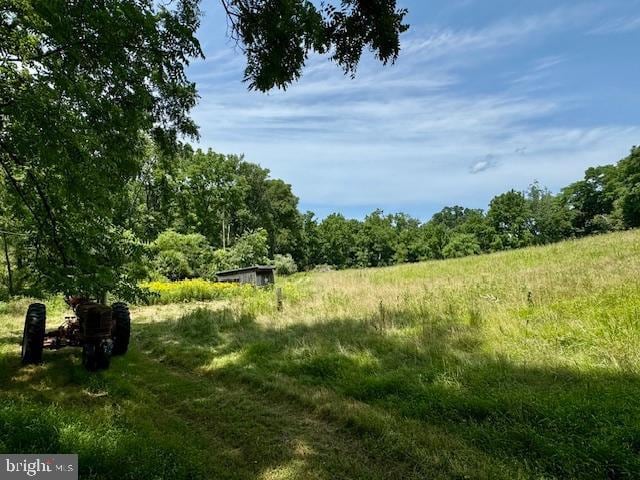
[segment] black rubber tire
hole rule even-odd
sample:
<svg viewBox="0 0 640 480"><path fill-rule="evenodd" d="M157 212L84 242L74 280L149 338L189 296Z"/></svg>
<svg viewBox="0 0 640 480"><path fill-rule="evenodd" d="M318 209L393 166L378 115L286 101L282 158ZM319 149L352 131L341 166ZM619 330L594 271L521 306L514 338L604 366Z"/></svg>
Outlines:
<svg viewBox="0 0 640 480"><path fill-rule="evenodd" d="M131 325L130 313L127 304L122 302L117 302L112 305L112 317L114 321L114 325L112 334L112 338L114 343L112 355L123 355L127 352L130 341Z"/></svg>
<svg viewBox="0 0 640 480"><path fill-rule="evenodd" d="M38 303L34 303L29 306L26 315L23 336L22 349L21 356L23 364L37 364L42 363L43 342L45 334L46 322L46 308L44 304Z"/></svg>

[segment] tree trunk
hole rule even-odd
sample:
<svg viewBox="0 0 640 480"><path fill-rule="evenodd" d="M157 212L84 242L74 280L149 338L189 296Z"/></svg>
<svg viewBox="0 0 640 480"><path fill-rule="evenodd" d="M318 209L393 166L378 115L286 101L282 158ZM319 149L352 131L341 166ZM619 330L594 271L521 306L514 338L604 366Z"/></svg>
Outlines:
<svg viewBox="0 0 640 480"><path fill-rule="evenodd" d="M10 297L12 297L14 293L13 286L13 276L11 264L9 255L7 238L5 233L2 234L3 240L3 244L6 264L8 277L8 292Z"/></svg>
<svg viewBox="0 0 640 480"><path fill-rule="evenodd" d="M222 249L225 250L226 248L226 234L225 229L224 214L222 217Z"/></svg>
<svg viewBox="0 0 640 480"><path fill-rule="evenodd" d="M97 295L97 302L102 305L106 305L107 301L107 292L105 291L101 292Z"/></svg>

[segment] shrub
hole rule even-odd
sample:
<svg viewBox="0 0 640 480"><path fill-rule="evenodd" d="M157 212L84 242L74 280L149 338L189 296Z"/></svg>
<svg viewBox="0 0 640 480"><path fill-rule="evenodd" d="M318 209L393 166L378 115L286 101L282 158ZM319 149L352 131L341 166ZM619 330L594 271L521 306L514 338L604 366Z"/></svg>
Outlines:
<svg viewBox="0 0 640 480"><path fill-rule="evenodd" d="M602 233L606 233L622 229L622 226L615 216L610 214L597 214L590 220L585 223L590 232L595 234Z"/></svg>
<svg viewBox="0 0 640 480"><path fill-rule="evenodd" d="M193 272L190 267L187 257L181 252L174 250L166 250L158 253L153 262L155 270L169 279L174 281L192 276Z"/></svg>
<svg viewBox="0 0 640 480"><path fill-rule="evenodd" d="M443 248L443 256L446 258L458 258L478 254L481 252L480 246L475 236L471 234L454 234L448 244Z"/></svg>
<svg viewBox="0 0 640 480"><path fill-rule="evenodd" d="M277 274L282 275L290 275L297 272L298 268L294 260L290 254L283 255L275 254L273 264L275 265Z"/></svg>
<svg viewBox="0 0 640 480"><path fill-rule="evenodd" d="M192 277L210 276L211 266L213 262L214 252L204 236L199 234L182 234L171 230L167 230L159 235L150 247L155 256L153 263L156 269L168 278L176 280Z"/></svg>
<svg viewBox="0 0 640 480"><path fill-rule="evenodd" d="M213 257L212 270L212 274L211 278L215 277L215 273L219 271L235 268L235 266L231 257L231 252L232 251L228 250L219 249L214 251Z"/></svg>
<svg viewBox="0 0 640 480"><path fill-rule="evenodd" d="M212 280L215 279L215 273L219 271L268 263L268 255L267 236L266 231L261 229L255 232L245 234L238 239L232 247L225 249L218 249L213 251L207 264L201 268L198 276Z"/></svg>
<svg viewBox="0 0 640 480"><path fill-rule="evenodd" d="M263 228L256 231L245 234L237 240L236 244L230 249L229 260L232 268L248 267L254 265L263 264L268 262L268 240L267 233Z"/></svg>

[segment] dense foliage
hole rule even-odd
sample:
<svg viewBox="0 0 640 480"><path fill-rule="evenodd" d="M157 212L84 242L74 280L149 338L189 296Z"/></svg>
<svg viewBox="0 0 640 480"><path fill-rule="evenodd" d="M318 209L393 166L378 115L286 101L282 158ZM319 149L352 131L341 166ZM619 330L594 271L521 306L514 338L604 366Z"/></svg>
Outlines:
<svg viewBox="0 0 640 480"><path fill-rule="evenodd" d="M629 155L617 164L587 169L584 179L567 186L557 196L534 182L526 192L511 190L493 197L486 212L459 206L445 207L425 223L402 213L388 215L377 209L362 220L348 219L337 213L318 221L311 212L301 213L290 185L269 176L269 171L238 156L198 150L185 146L169 156L147 140L140 174L127 183L116 214L116 221L127 233L128 244L138 248L141 254L122 262L122 268L137 279L163 278L175 281L192 278L214 280L216 271L257 264L274 263L280 275L324 265L333 268L383 266L430 259L453 258L550 243L569 238L640 226L640 149L634 147ZM4 294L29 293L40 286L27 274L31 271L29 237L5 234L3 240L5 257Z"/></svg>
<svg viewBox="0 0 640 480"><path fill-rule="evenodd" d="M377 209L360 221L333 214L318 222L310 212L301 213L290 185L269 176L269 171L238 156L195 150L177 140L198 134L189 114L197 99L195 86L184 74L190 59L203 56L195 33L199 24L199 1L185 0L165 4L143 0L108 2L6 0L0 3L0 169L5 180L0 188L0 228L3 250L5 295L54 292L83 293L98 297L108 291L127 297L135 296L140 280L162 277L170 279L213 278L217 270L275 261L281 274L322 265L337 268L379 266L430 259L450 258L553 242L566 238L640 226L640 148L617 164L587 169L584 178L555 195L534 183L527 192L510 191L494 197L487 211L448 206L426 223L402 213L388 215ZM284 88L300 76L309 53L326 54L347 73L353 73L366 47L383 63L394 61L400 51L399 34L406 30L404 10L397 8L395 0L345 0L317 4L300 0L223 0L233 36L247 57L246 80L254 89Z"/></svg>
<svg viewBox="0 0 640 480"><path fill-rule="evenodd" d="M77 0L24 1L4 0L0 2L0 169L4 182L2 196L2 228L18 237L9 242L4 238L9 294L29 288L46 292L63 292L101 297L108 290L124 297L133 297L142 271L138 266L143 256L140 231L150 224L151 217L136 225L131 223L130 207L138 211L139 204L128 202L132 181L164 179L147 177L149 140L153 138L155 150L169 155L164 159L171 164L179 140L197 137L197 129L189 114L197 100L196 85L185 76L189 60L203 55L195 34L199 26L199 0L157 2L150 0L87 1ZM247 57L246 79L250 87L265 91L275 87L283 88L300 77L309 53L328 53L331 60L353 74L364 49L369 48L382 63L393 62L400 51L399 35L408 27L402 23L406 11L397 9L395 0L329 2L317 7L303 0L222 0L234 37ZM211 185L209 174L218 157L205 155L201 162L194 161L169 183L174 187L203 194L179 197L180 226L189 231L195 228L209 239L218 231L224 245L235 233L227 224L244 230L256 222L253 211L240 212L229 208L246 186L229 184L229 178L216 172L217 185ZM159 208L137 212L155 216L150 230L163 223L173 225L174 218L163 216L164 197L147 198L146 202ZM179 269L183 275L195 274L175 250L157 261L165 268ZM293 241L285 232L271 224L269 241L273 250ZM261 195L286 196L288 188L274 180ZM286 209L258 213L259 217L288 215ZM193 210L210 212L207 216L194 216ZM12 257L16 263L16 277L11 270ZM229 217L243 216L241 221Z"/></svg>
<svg viewBox="0 0 640 480"><path fill-rule="evenodd" d="M187 114L197 100L195 85L186 78L187 59L201 56L200 44L194 36L199 24L198 0L182 0L169 6L138 0L111 2L6 0L0 3L0 165L6 184L6 224L25 235L19 261L28 265L31 283L43 290L76 292L98 295L106 290L129 291L135 286L135 277L125 266L127 260L139 254L139 245L126 229L114 219L128 182L137 173L144 146L144 136L150 134L161 148L170 147L179 135L196 136L196 126Z"/></svg>
<svg viewBox="0 0 640 480"><path fill-rule="evenodd" d="M407 11L396 7L396 0L341 0L335 3L324 1L318 6L308 0L221 0L230 21L232 37L241 44L247 58L245 78L250 88L265 91L275 87L284 89L293 81L298 79L310 53L326 54L347 73L354 74L365 48L369 48L382 63L394 62L400 51L399 35L409 28L403 21Z"/></svg>
<svg viewBox="0 0 640 480"><path fill-rule="evenodd" d="M403 213L386 215L378 209L359 221L334 213L317 223L310 212L301 216L303 249L294 259L305 269L324 263L339 268L381 266L430 259L451 258L556 242L564 239L640 226L640 148L634 147L629 156L614 165L590 168L585 173L584 179L569 185L556 195L535 182L524 193L513 190L494 196L486 212L459 206L446 207L424 223Z"/></svg>
<svg viewBox="0 0 640 480"><path fill-rule="evenodd" d="M140 256L123 263L123 268L137 278L180 280L195 278L214 280L216 271L257 264L274 263L280 275L321 266L336 268L383 266L432 259L453 258L550 243L570 238L640 226L640 148L633 148L630 155L617 164L587 169L584 179L571 184L555 195L535 182L524 193L512 190L493 197L486 212L459 206L445 207L425 223L404 213L386 214L377 209L362 220L348 219L336 212L318 222L311 212L301 213L290 185L270 177L269 171L238 156L198 150L185 145L169 157L148 140L140 174L126 184L116 217L118 224L128 232L128 242L140 250ZM29 279L28 237L4 235L6 294L27 293L38 286Z"/></svg>

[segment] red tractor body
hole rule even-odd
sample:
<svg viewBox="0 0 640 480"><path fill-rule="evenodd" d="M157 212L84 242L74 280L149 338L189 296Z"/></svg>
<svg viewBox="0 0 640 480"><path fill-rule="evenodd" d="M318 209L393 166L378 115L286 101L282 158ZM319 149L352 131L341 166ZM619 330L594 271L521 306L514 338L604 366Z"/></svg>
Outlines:
<svg viewBox="0 0 640 480"><path fill-rule="evenodd" d="M112 355L121 355L127 352L130 335L130 317L127 305L123 303L118 303L108 306L77 297L67 297L67 302L73 310L74 315L65 317L63 324L55 330L45 332L46 316L46 307L42 304L31 304L26 315L22 347L22 360L25 364L42 362L42 349L56 350L67 347L82 347L83 351L82 358L84 366L91 371L108 368Z"/></svg>

